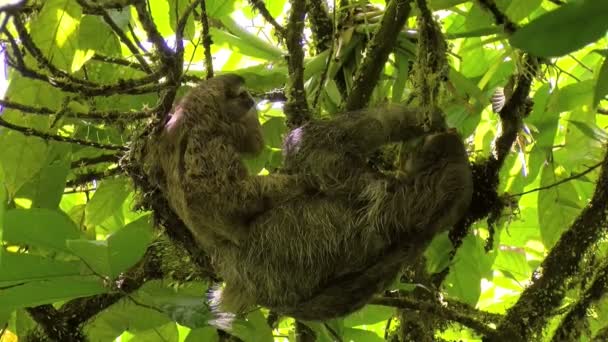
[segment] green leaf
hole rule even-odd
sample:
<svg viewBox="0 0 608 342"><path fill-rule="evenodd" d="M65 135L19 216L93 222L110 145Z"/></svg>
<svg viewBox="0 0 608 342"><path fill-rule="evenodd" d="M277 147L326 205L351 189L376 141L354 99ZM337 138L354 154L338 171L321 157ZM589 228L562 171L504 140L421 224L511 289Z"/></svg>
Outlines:
<svg viewBox="0 0 608 342"><path fill-rule="evenodd" d="M599 0L587 0L567 3L552 11L541 16L519 29L510 39L513 46L520 48L540 57L549 57L560 56L579 49L601 38L608 29L608 22L605 17L608 12L608 2Z"/></svg>
<svg viewBox="0 0 608 342"><path fill-rule="evenodd" d="M81 8L74 0L49 0L44 2L44 5L34 21L32 20L30 33L34 42L46 57L55 65L61 69L66 70L70 70L75 50L78 46L77 34L81 16L82 15Z"/></svg>
<svg viewBox="0 0 608 342"><path fill-rule="evenodd" d="M28 198L32 200L32 208L39 208L56 209L60 203L65 187L67 176L70 170L70 164L65 160L56 160L44 165L36 175L28 182L21 187L15 197L20 198ZM54 146L65 146L68 150L63 150L64 156L69 152L69 146L64 144ZM48 150L57 149L55 147Z"/></svg>
<svg viewBox="0 0 608 342"><path fill-rule="evenodd" d="M174 322L169 322L161 326L147 330L138 332L131 337L127 337L123 336L120 340L127 342L146 342L151 341L174 342L179 342L179 334L177 326ZM131 334L127 331L125 335L129 336Z"/></svg>
<svg viewBox="0 0 608 342"><path fill-rule="evenodd" d="M77 261L64 261L47 258L31 254L21 253L0 252L1 259L0 266L0 285L5 286L20 282L42 280L46 278L53 278L65 276L78 276L82 274L82 263Z"/></svg>
<svg viewBox="0 0 608 342"><path fill-rule="evenodd" d="M505 15L513 21L518 22L522 20L539 7L541 6L542 0L513 0L509 5L505 13Z"/></svg>
<svg viewBox="0 0 608 342"><path fill-rule="evenodd" d="M169 3L170 7L169 12L169 22L173 30L176 31L178 22L183 16L185 11L190 5L190 0L170 0ZM184 31L184 37L189 40L193 40L195 35L195 27L193 15L193 12L190 12Z"/></svg>
<svg viewBox="0 0 608 342"><path fill-rule="evenodd" d="M234 11L235 0L210 0L205 2L206 6L207 14L212 17L216 18L220 18L226 16L230 14Z"/></svg>
<svg viewBox="0 0 608 342"><path fill-rule="evenodd" d="M16 286L4 289L0 293L0 308L14 308L28 307L68 300L80 297L84 297L91 296L107 292L102 279L95 276L80 276L78 277L65 277L55 278L38 281L32 281Z"/></svg>
<svg viewBox="0 0 608 342"><path fill-rule="evenodd" d="M594 124L592 125L585 122L574 120L569 120L569 122L579 129L584 135L592 139L603 143L608 141L608 134L601 128Z"/></svg>
<svg viewBox="0 0 608 342"><path fill-rule="evenodd" d="M608 95L608 58L605 58L600 69L597 79L594 95L594 107L598 105L601 100L605 98L606 95Z"/></svg>
<svg viewBox="0 0 608 342"><path fill-rule="evenodd" d="M567 200L571 202L577 201L578 195L572 183L567 182L554 187L540 191L538 197L538 213L541 236L544 245L549 249L553 247L561 235L573 221L580 211L580 206L576 208L560 205L560 202ZM552 163L545 166L541 173L541 180L540 187L548 186L553 184L564 178L564 176L555 175L554 168L556 164Z"/></svg>
<svg viewBox="0 0 608 342"><path fill-rule="evenodd" d="M219 338L218 333L216 329L211 327L206 327L204 328L199 328L191 330L184 342L200 342L198 341L218 342Z"/></svg>
<svg viewBox="0 0 608 342"><path fill-rule="evenodd" d="M120 211L123 203L131 191L128 181L124 178L118 178L114 179L107 179L101 182L101 184L90 201L87 204L85 211L86 216L85 221L87 226L95 226L100 224L107 218L111 216L116 212Z"/></svg>
<svg viewBox="0 0 608 342"><path fill-rule="evenodd" d="M96 53L112 56L116 56L120 55L120 43L114 32L103 22L99 16L93 15L84 15L80 21L78 36L78 48L76 52L74 60L72 62L71 71L76 72Z"/></svg>
<svg viewBox="0 0 608 342"><path fill-rule="evenodd" d="M4 231L4 226L6 205L7 203L7 198L6 189L4 185L4 183L0 178L0 242L3 241ZM2 255L0 252L0 264L2 261Z"/></svg>
<svg viewBox="0 0 608 342"><path fill-rule="evenodd" d="M466 303L474 306L477 302L481 293L481 282L482 278L491 278L491 267L494 261L494 253L485 253L484 248L485 241L476 236L468 235L464 240L462 246L458 250L449 274L444 283L446 286L446 292L450 295L455 297Z"/></svg>
<svg viewBox="0 0 608 342"><path fill-rule="evenodd" d="M80 232L72 221L62 212L39 208L27 209L13 209L6 212L4 223L4 234L3 239L8 242L16 244L31 245L52 249L65 252L69 252L65 242L66 239L75 239L80 236Z"/></svg>
<svg viewBox="0 0 608 342"><path fill-rule="evenodd" d="M111 268L109 263L107 241L79 239L75 239L73 240L68 240L66 244L71 253L79 257L86 265L93 272L100 275L111 275Z"/></svg>
<svg viewBox="0 0 608 342"><path fill-rule="evenodd" d="M151 215L146 215L130 223L107 238L108 246L108 250L109 264L111 268L110 276L114 277L137 263L143 256L153 237L152 230Z"/></svg>
<svg viewBox="0 0 608 342"><path fill-rule="evenodd" d="M352 327L364 325L369 325L388 320L390 318L394 315L395 309L390 307L377 305L366 305L366 306L344 318L344 325L347 327Z"/></svg>
<svg viewBox="0 0 608 342"><path fill-rule="evenodd" d="M523 249L517 250L499 250L497 252L497 256L494 263L494 268L503 272L503 273L512 275L515 281L523 281L529 279L532 273L527 261L525 253Z"/></svg>
<svg viewBox="0 0 608 342"><path fill-rule="evenodd" d="M273 341L272 331L268 325L264 316L260 310L255 310L247 315L245 319L236 320L231 333L246 342L262 342Z"/></svg>
<svg viewBox="0 0 608 342"><path fill-rule="evenodd" d="M592 79L583 81L568 85L558 90L556 95L551 97L551 99L548 105L548 111L555 112L559 112L557 113L568 111L579 108L586 105L590 106L593 100L593 91L594 83Z"/></svg>
<svg viewBox="0 0 608 342"><path fill-rule="evenodd" d="M276 117L272 117L263 123L262 128L264 140L267 146L274 148L281 148L283 141L282 136L287 130L284 118Z"/></svg>
<svg viewBox="0 0 608 342"><path fill-rule="evenodd" d="M15 131L3 131L0 136L0 145L2 148L0 151L0 163L3 171L5 184L9 198L13 198L17 191L37 173L45 163L47 150L47 145L42 139L35 137L27 137L20 133Z"/></svg>
<svg viewBox="0 0 608 342"><path fill-rule="evenodd" d="M345 328L343 332L343 336L345 341L354 341L377 342L381 342L386 340L373 332L362 329Z"/></svg>
<svg viewBox="0 0 608 342"><path fill-rule="evenodd" d="M141 218L129 224L108 237L107 241L78 239L67 241L67 246L73 253L81 258L91 269L97 273L115 278L121 273L139 261L145 252L147 247L152 239L152 231L150 221L150 215Z"/></svg>

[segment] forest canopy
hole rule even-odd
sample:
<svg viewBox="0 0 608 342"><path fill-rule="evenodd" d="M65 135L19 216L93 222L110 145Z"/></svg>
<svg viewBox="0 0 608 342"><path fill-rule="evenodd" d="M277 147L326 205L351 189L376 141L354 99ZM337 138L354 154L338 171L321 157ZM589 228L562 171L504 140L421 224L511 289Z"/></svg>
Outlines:
<svg viewBox="0 0 608 342"><path fill-rule="evenodd" d="M608 341L608 243L608 161L606 153L608 117L608 2L601 0L265 0L13 0L0 2L0 54L3 73L0 128L0 341L11 341L291 341ZM183 223L159 219L159 214L141 208L146 196L136 189L127 157L134 140L152 123L166 119L176 101L199 82L226 73L241 75L256 101L265 142L262 154L245 160L249 174L271 175L283 166L282 140L288 131L315 119L388 104L405 104L430 120L437 113L464 138L473 175L474 191L470 209L454 227L434 237L421 262L405 265L401 276L362 309L346 317L321 322L297 321L261 307L237 318L231 331L215 328L206 295L211 286L220 282L205 252L184 233ZM404 147L397 144L378 152L373 163L382 164L384 156Z"/></svg>

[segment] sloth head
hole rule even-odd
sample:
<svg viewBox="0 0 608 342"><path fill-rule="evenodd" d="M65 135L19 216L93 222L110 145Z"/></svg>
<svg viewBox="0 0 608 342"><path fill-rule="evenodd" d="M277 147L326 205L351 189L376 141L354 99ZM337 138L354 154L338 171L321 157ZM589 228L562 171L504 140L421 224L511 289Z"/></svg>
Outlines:
<svg viewBox="0 0 608 342"><path fill-rule="evenodd" d="M217 138L223 138L226 144L233 145L237 152L248 154L257 154L263 149L264 145L261 128L258 118L255 101L246 89L243 78L233 74L225 74L203 81L182 98L174 108L173 112L169 116L164 128L169 137L179 135L195 134L200 135L202 139Z"/></svg>

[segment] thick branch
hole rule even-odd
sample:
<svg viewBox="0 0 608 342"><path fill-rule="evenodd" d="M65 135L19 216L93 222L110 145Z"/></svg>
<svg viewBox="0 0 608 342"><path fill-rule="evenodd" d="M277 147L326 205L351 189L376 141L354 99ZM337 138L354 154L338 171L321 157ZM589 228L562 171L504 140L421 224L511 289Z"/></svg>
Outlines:
<svg viewBox="0 0 608 342"><path fill-rule="evenodd" d="M47 337L54 341L59 341L74 342L85 341L85 338L80 329L74 329L67 324L64 320L59 317L59 313L52 305L48 304L46 305L42 305L35 307L26 309L35 322L39 325L42 330Z"/></svg>
<svg viewBox="0 0 608 342"><path fill-rule="evenodd" d="M329 14L326 2L323 0L307 0L306 3L307 12L309 13L308 19L309 19L317 54L321 53L326 50L332 45L333 29L334 24Z"/></svg>
<svg viewBox="0 0 608 342"><path fill-rule="evenodd" d="M447 45L444 39L439 26L435 21L429 8L427 7L426 0L415 0L420 13L417 19L419 30L418 45L415 69L415 77L414 81L416 90L416 94L421 108L421 122L425 122L425 127L432 127L438 123L431 122L438 104L442 82L447 79L448 69L448 64L446 56Z"/></svg>
<svg viewBox="0 0 608 342"><path fill-rule="evenodd" d="M208 79L214 77L213 65L213 61L211 53L211 46L213 42L210 35L208 17L206 9L205 1L200 1L201 13L202 35L202 42L204 50L205 60L206 78Z"/></svg>
<svg viewBox="0 0 608 342"><path fill-rule="evenodd" d="M553 342L570 341L578 341L580 338L589 307L601 299L606 293L608 285L608 262L605 261L603 267L600 268L595 277L591 285L583 294L579 300L564 318L561 324L556 331L552 339Z"/></svg>
<svg viewBox="0 0 608 342"><path fill-rule="evenodd" d="M458 309L444 306L440 304L417 300L405 297L396 298L386 297L375 297L369 304L388 306L404 309L423 311L434 315L446 320L457 322L474 330L481 334L486 335L493 333L494 331L489 325L498 321L499 316L481 312L473 309L463 310L464 305L457 308ZM477 318L485 316L487 321L481 321ZM489 321L487 318L492 318Z"/></svg>
<svg viewBox="0 0 608 342"><path fill-rule="evenodd" d="M310 111L307 102L306 93L304 87L304 69L303 64L304 54L302 44L305 14L305 2L300 0L290 0L291 6L286 35L286 42L288 53L287 57L289 78L287 89L287 101L284 108L286 114L288 118L288 127L296 127L301 125L310 119Z"/></svg>
<svg viewBox="0 0 608 342"><path fill-rule="evenodd" d="M387 6L379 28L375 34L368 48L364 59L357 70L352 91L346 102L346 110L350 111L360 109L366 106L377 83L389 55L396 43L398 35L410 14L412 0L391 0Z"/></svg>
<svg viewBox="0 0 608 342"><path fill-rule="evenodd" d="M602 235L608 222L607 216L608 208L608 153L604 158L601 170L594 194L591 200L567 231L563 233L558 242L540 266L541 276L533 280L532 284L524 291L516 304L509 310L505 319L498 329L498 334L486 341L502 341L508 336L512 339L525 341L540 333L553 311L559 307L566 293L566 281L573 275L579 271L579 261L588 250Z"/></svg>

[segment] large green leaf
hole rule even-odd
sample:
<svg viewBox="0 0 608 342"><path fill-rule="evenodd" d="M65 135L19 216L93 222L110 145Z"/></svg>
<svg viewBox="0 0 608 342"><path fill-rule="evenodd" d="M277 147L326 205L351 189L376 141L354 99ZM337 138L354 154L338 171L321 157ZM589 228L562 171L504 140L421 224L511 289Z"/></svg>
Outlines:
<svg viewBox="0 0 608 342"><path fill-rule="evenodd" d="M0 177L0 243L2 240L3 242L5 213L7 201L6 187L5 189L4 183ZM2 261L2 255L0 252L0 264Z"/></svg>
<svg viewBox="0 0 608 342"><path fill-rule="evenodd" d="M87 204L85 211L86 216L85 221L87 226L95 226L100 224L106 219L115 213L119 211L127 197L131 191L129 183L125 178L118 178L114 179L107 179L102 182L92 198Z"/></svg>
<svg viewBox="0 0 608 342"><path fill-rule="evenodd" d="M108 237L106 241L80 239L67 241L67 245L71 252L81 258L95 273L106 275L112 277L116 277L140 260L152 239L152 229L150 220L150 216L145 216L129 224Z"/></svg>
<svg viewBox="0 0 608 342"><path fill-rule="evenodd" d="M600 69L597 79L597 83L596 83L594 95L594 106L597 106L600 100L604 99L607 94L608 96L608 58L605 58Z"/></svg>
<svg viewBox="0 0 608 342"><path fill-rule="evenodd" d="M540 6L543 0L513 0L508 7L505 13L507 17L509 17L513 22L518 22L525 18Z"/></svg>
<svg viewBox="0 0 608 342"><path fill-rule="evenodd" d="M80 236L80 232L71 219L61 212L47 209L37 208L32 209L16 209L8 210L5 215L4 225L4 240L11 243L37 246L65 252L69 252L65 243L65 239L75 239Z"/></svg>
<svg viewBox="0 0 608 342"><path fill-rule="evenodd" d="M481 282L482 278L491 278L491 267L494 261L495 254L485 252L484 247L485 242L477 236L469 235L464 240L462 245L458 250L456 255L454 264L451 266L449 275L444 282L448 294L470 305L474 306L477 302L481 293Z"/></svg>
<svg viewBox="0 0 608 342"><path fill-rule="evenodd" d="M95 276L80 276L78 277L60 277L36 281L27 282L20 285L4 289L0 293L0 308L14 308L28 307L68 300L74 298L91 296L107 292L103 280Z"/></svg>
<svg viewBox="0 0 608 342"><path fill-rule="evenodd" d="M5 131L0 133L0 145L2 148L0 151L0 162L4 176L4 180L9 198L13 198L17 191L37 173L45 163L47 150L47 145L45 141L36 137L27 137L20 133L15 131Z"/></svg>
<svg viewBox="0 0 608 342"><path fill-rule="evenodd" d="M578 199L577 193L571 182L567 182L554 187L540 191L538 197L538 210L539 222L542 240L544 244L548 249L553 247L561 235L570 225L581 209ZM567 175L559 175L555 173L556 163L549 163L543 169L541 175L541 181L540 186L549 186L563 179Z"/></svg>
<svg viewBox="0 0 608 342"><path fill-rule="evenodd" d="M16 195L19 198L29 198L32 202L31 208L39 208L56 209L60 203L65 187L66 181L70 168L69 158L71 149L70 145L59 143L49 143L48 156L43 167L27 183L22 186Z"/></svg>
<svg viewBox="0 0 608 342"><path fill-rule="evenodd" d="M201 328L193 329L188 335L185 340L185 342L200 342L198 341L218 342L219 338L218 333L216 329L211 327Z"/></svg>
<svg viewBox="0 0 608 342"><path fill-rule="evenodd" d="M47 258L31 254L19 253L1 252L0 273L0 285L7 286L17 283L35 281L67 276L77 276L82 275L83 267L82 263L78 261L64 261Z"/></svg>
<svg viewBox="0 0 608 342"><path fill-rule="evenodd" d="M82 13L81 8L74 0L49 0L44 2L42 9L36 19L32 21L30 30L32 38L42 52L53 64L62 69L68 71L71 69L74 53L78 45L78 27Z"/></svg>
<svg viewBox="0 0 608 342"><path fill-rule="evenodd" d="M608 2L600 0L585 0L583 1L569 2L552 11L541 16L519 29L510 39L513 46L520 48L538 56L547 57L560 56L579 49L588 44L597 40L608 31L608 21L605 14L608 13Z"/></svg>
<svg viewBox="0 0 608 342"><path fill-rule="evenodd" d="M115 56L120 55L120 42L112 30L101 20L99 16L89 15L84 15L80 21L78 36L78 48L71 66L72 73L78 70L96 53L111 56Z"/></svg>
<svg viewBox="0 0 608 342"><path fill-rule="evenodd" d="M190 0L169 0L169 22L171 26L172 30L176 31L178 22L183 16L185 11L190 5ZM195 35L195 27L193 15L193 12L190 12L184 31L184 38L189 40L193 40Z"/></svg>

